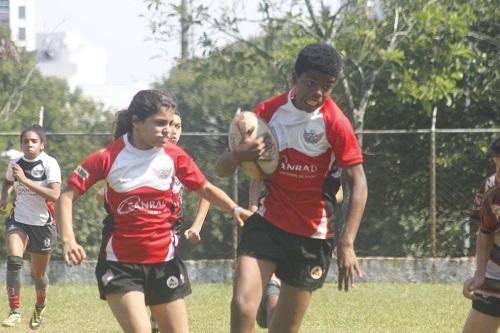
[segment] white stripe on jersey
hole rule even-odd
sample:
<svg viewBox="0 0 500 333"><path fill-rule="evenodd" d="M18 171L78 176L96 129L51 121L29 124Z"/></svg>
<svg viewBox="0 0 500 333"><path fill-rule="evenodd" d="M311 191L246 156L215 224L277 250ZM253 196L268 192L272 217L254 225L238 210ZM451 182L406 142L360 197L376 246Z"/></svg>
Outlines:
<svg viewBox="0 0 500 333"><path fill-rule="evenodd" d="M125 142L126 148L121 150L115 160L108 174L107 181L110 187L115 191L119 193L125 193L141 187L147 187L163 191L168 191L171 187L171 182L175 172L174 165L172 159L165 153L163 148L155 148L147 150L140 150L134 147L129 143L126 135L123 137Z"/></svg>

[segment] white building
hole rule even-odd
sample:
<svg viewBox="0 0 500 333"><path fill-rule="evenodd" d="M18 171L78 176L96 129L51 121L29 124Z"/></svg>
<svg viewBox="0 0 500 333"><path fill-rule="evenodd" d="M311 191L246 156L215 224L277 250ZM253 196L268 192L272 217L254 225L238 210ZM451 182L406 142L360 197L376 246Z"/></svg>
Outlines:
<svg viewBox="0 0 500 333"><path fill-rule="evenodd" d="M60 33L43 33L37 34L38 67L42 74L46 76L55 76L66 80L72 90L86 85L101 85L106 83L106 76L107 56L104 48L96 46L84 39L82 35L76 31L67 31Z"/></svg>
<svg viewBox="0 0 500 333"><path fill-rule="evenodd" d="M18 47L24 48L28 51L32 51L36 48L35 15L35 0L0 0L0 23L5 23L9 27L11 34L11 38Z"/></svg>

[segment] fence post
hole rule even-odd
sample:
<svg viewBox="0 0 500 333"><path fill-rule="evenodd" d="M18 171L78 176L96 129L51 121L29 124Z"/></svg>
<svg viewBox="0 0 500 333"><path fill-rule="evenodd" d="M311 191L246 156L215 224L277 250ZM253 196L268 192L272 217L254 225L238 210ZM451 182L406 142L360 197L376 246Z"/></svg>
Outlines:
<svg viewBox="0 0 500 333"><path fill-rule="evenodd" d="M232 257L236 262L237 256L238 234L238 225L233 220L232 226L233 224L232 243ZM238 169L234 172L233 179L233 190L232 188L233 195L233 199L238 205Z"/></svg>
<svg viewBox="0 0 500 333"><path fill-rule="evenodd" d="M432 258L436 258L436 217L437 219L436 204L436 125L437 107L434 106L432 114L432 122L430 134L430 186L430 205L431 227L431 254Z"/></svg>

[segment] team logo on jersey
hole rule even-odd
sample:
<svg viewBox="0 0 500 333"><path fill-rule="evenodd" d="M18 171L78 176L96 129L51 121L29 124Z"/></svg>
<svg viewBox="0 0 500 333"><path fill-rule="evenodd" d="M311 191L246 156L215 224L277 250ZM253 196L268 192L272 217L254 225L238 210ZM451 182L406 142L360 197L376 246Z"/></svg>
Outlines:
<svg viewBox="0 0 500 333"><path fill-rule="evenodd" d="M108 269L105 274L101 277L101 280L105 287L114 277L114 273L109 269Z"/></svg>
<svg viewBox="0 0 500 333"><path fill-rule="evenodd" d="M73 171L83 180L87 180L89 177L89 172L80 165Z"/></svg>
<svg viewBox="0 0 500 333"><path fill-rule="evenodd" d="M322 138L324 134L325 133L321 131L317 131L317 130L313 128L311 129L304 129L303 136L304 139L306 143L311 144L317 144Z"/></svg>
<svg viewBox="0 0 500 333"><path fill-rule="evenodd" d="M177 288L179 285L179 279L175 276L171 276L167 278L166 283L167 287L171 289Z"/></svg>
<svg viewBox="0 0 500 333"><path fill-rule="evenodd" d="M35 165L30 171L31 176L35 179L37 180L42 178L44 174L44 166L41 164L37 164L39 165Z"/></svg>
<svg viewBox="0 0 500 333"><path fill-rule="evenodd" d="M159 214L163 212L167 206L167 202L164 200L155 200L143 201L140 196L136 195L127 198L120 203L117 210L118 214L122 215L127 214L134 212L146 212L154 215Z"/></svg>
<svg viewBox="0 0 500 333"><path fill-rule="evenodd" d="M171 167L166 168L164 167L163 167L159 169L153 169L154 172L159 179L167 179L171 177L173 173L172 171L173 171Z"/></svg>
<svg viewBox="0 0 500 333"><path fill-rule="evenodd" d="M321 278L323 274L323 270L321 266L316 266L311 269L310 274L311 277L316 280Z"/></svg>

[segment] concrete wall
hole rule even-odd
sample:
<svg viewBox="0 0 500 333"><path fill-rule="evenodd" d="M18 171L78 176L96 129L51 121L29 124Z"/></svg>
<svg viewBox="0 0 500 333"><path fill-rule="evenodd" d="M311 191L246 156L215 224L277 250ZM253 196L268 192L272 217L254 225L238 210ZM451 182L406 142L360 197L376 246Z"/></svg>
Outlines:
<svg viewBox="0 0 500 333"><path fill-rule="evenodd" d="M365 276L361 281L370 282L421 282L460 283L473 275L475 267L474 258L403 258L371 257L358 259ZM231 283L233 272L233 260L201 260L193 261L189 260L185 262L192 282L220 282ZM52 261L50 265L49 276L51 283L95 283L94 269L95 262L87 261L78 266L69 267L60 261ZM326 281L336 281L337 269L335 262L333 262ZM23 281L30 282L29 261L24 261ZM5 260L0 266L0 283L5 284Z"/></svg>

